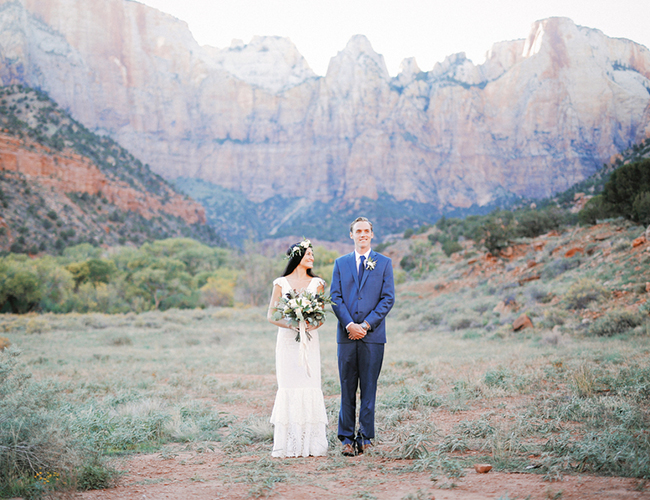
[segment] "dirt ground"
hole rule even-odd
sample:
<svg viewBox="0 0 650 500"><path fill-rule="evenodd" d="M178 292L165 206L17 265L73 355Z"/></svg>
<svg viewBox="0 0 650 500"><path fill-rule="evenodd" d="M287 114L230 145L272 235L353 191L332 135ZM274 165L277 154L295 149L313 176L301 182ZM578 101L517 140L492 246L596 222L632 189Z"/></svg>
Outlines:
<svg viewBox="0 0 650 500"><path fill-rule="evenodd" d="M402 475L392 469L405 467L405 461L389 461L377 456L367 455L347 459L350 466L327 471L328 458L280 460L288 474L303 476L308 479L301 484L289 486L279 482L267 493L260 489L257 495L250 494L254 484L229 477L228 470L234 462L218 450L211 452L184 452L168 458L158 454L135 456L122 465L128 470L116 488L86 492L81 497L87 500L166 499L241 499L268 495L274 498L299 500L310 499L375 498L379 500L408 498L445 500L514 499L650 499L650 493L638 480L625 478L597 477L584 475L566 476L561 481L545 482L540 474L510 474L491 471L483 475L469 469L465 476L452 482L445 480L432 482L428 473L406 473ZM259 462L261 456L248 456L237 460ZM363 488L363 483L372 483L372 487Z"/></svg>
<svg viewBox="0 0 650 500"><path fill-rule="evenodd" d="M650 485L637 479L580 475L565 475L560 481L546 482L541 474L504 473L492 471L480 474L472 469L466 469L464 477L453 479L442 476L433 481L429 472L416 473L408 470L412 461L387 459L385 453L391 445L380 443L373 452L357 457L342 457L339 448L330 448L327 457L280 459L271 458L271 443L266 450L258 447L249 453L226 454L221 448L221 443L212 443L207 446L194 444L189 445L179 444L168 446L162 452L129 457L116 465L124 474L115 488L85 492L80 497L86 500L116 500L189 499L198 500L268 498L300 500L316 499L417 500L476 500L553 499L557 500L600 499L615 500L650 499ZM237 376L222 374L223 380L238 379L252 383L245 399L227 406L229 413L243 418L253 412L270 415L274 393L274 376ZM521 405L525 398L519 397L494 400L463 412L462 418L477 418L495 405L506 407ZM436 413L436 426L447 433L458 423L459 415L442 409ZM326 401L338 402L338 396L326 396Z"/></svg>

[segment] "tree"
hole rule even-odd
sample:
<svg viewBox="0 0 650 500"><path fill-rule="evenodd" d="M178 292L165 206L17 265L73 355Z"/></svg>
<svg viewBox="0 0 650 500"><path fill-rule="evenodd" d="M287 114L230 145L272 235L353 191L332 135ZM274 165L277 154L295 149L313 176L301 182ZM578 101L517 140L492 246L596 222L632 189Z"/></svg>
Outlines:
<svg viewBox="0 0 650 500"><path fill-rule="evenodd" d="M145 297L152 304L155 309L159 309L162 301L174 295L179 294L189 296L191 293L191 277L185 270L186 267L184 263L178 260L169 258L161 258L153 261L151 265L135 272L131 277L131 281L135 288L135 294Z"/></svg>
<svg viewBox="0 0 650 500"><path fill-rule="evenodd" d="M104 259L92 258L82 262L77 262L69 264L66 268L71 274L75 283L75 292L77 292L81 284L88 282L96 286L99 283L109 284L112 275L117 271L117 269L114 262Z"/></svg>
<svg viewBox="0 0 650 500"><path fill-rule="evenodd" d="M622 166L613 172L604 187L603 194L604 201L611 205L615 214L633 220L638 221L638 216L634 208L635 199L642 193L650 193L650 158L639 162L632 163Z"/></svg>
<svg viewBox="0 0 650 500"><path fill-rule="evenodd" d="M20 314L24 314L37 308L41 299L42 295L41 285L37 275L31 271L24 268L20 265L6 268L4 272L0 271L0 311Z"/></svg>

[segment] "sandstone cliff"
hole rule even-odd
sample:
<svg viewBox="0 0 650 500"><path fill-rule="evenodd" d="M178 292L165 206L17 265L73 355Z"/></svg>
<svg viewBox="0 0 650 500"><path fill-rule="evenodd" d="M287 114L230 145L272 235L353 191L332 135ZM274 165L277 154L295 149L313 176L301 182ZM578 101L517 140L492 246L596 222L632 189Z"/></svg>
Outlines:
<svg viewBox="0 0 650 500"><path fill-rule="evenodd" d="M4 83L22 82L42 89L90 128L107 133L166 178L199 178L245 194L252 201L261 202L275 196L299 196L326 203L345 203L364 197L375 199L384 195L445 208L484 205L503 193L540 198L565 189L596 171L611 155L650 134L650 50L631 41L609 38L597 30L581 27L562 17L535 22L527 39L496 43L484 64L476 65L459 53L423 72L413 60L406 61L401 74L391 79L382 60L364 36L356 36L332 59L325 77L316 77L288 40L258 37L248 45L236 44L223 50L198 46L182 21L133 1L123 0L88 2L80 0L6 0L0 3L0 77Z"/></svg>

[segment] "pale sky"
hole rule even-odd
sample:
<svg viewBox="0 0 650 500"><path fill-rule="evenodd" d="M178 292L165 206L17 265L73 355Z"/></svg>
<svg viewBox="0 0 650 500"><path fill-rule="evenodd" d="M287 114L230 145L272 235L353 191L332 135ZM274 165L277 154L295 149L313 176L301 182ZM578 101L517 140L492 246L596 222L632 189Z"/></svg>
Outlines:
<svg viewBox="0 0 650 500"><path fill-rule="evenodd" d="M421 70L427 71L450 54L464 52L476 65L484 62L486 53L495 42L527 37L533 21L555 16L569 17L578 25L598 29L608 36L627 38L650 48L650 0L373 0L136 0L186 21L198 44L224 48L229 46L234 38L248 43L254 35L272 35L290 38L315 73L325 75L330 58L342 50L353 35L362 33L369 39L375 51L383 55L390 75L395 77L404 58L415 57Z"/></svg>

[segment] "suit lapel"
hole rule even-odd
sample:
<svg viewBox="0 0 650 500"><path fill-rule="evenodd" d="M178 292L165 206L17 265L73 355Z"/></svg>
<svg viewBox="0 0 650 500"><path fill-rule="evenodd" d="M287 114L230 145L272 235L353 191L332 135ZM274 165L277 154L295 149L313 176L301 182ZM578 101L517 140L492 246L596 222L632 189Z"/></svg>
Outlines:
<svg viewBox="0 0 650 500"><path fill-rule="evenodd" d="M356 261L355 254L353 251L349 256L348 263L350 271L354 277L354 279L356 283L358 288L360 289L360 285L358 275L358 271L356 265Z"/></svg>

